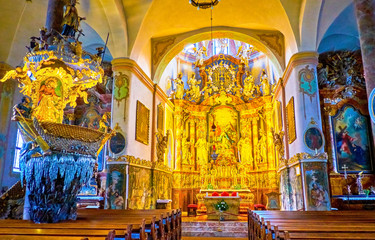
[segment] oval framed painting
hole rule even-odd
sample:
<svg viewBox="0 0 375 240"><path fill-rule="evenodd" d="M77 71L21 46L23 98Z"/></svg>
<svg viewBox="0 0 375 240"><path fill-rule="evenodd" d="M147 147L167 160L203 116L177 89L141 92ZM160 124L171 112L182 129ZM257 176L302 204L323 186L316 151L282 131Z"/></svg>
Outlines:
<svg viewBox="0 0 375 240"><path fill-rule="evenodd" d="M315 127L311 127L306 130L304 134L304 142L307 147L311 150L315 151L315 149L320 150L323 146L324 141L323 136L320 130L321 129L319 129Z"/></svg>
<svg viewBox="0 0 375 240"><path fill-rule="evenodd" d="M125 138L123 134L119 132L117 132L116 135L111 138L109 143L109 147L110 151L114 154L118 154L122 152L125 148L126 144Z"/></svg>

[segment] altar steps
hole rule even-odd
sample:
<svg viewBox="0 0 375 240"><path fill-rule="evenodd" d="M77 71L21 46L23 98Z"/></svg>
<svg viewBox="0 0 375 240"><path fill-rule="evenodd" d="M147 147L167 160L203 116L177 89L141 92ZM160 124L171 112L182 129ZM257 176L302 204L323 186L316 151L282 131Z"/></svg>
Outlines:
<svg viewBox="0 0 375 240"><path fill-rule="evenodd" d="M201 238L215 237L226 238L224 237L237 238L247 238L248 230L247 222L231 221L223 221L219 223L218 221L204 221L194 222L182 222L182 240L185 237L203 237Z"/></svg>

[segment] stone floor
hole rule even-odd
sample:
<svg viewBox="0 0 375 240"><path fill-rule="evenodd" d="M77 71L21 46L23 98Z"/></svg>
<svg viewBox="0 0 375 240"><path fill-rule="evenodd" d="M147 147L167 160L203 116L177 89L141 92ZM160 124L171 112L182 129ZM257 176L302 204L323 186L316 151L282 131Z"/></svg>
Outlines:
<svg viewBox="0 0 375 240"><path fill-rule="evenodd" d="M200 239L209 240L211 239L218 240L232 239L241 240L247 239L247 230L248 232L247 224L247 220L246 215L238 217L238 221L208 221L207 216L203 216L191 217L182 217L182 240L196 240Z"/></svg>

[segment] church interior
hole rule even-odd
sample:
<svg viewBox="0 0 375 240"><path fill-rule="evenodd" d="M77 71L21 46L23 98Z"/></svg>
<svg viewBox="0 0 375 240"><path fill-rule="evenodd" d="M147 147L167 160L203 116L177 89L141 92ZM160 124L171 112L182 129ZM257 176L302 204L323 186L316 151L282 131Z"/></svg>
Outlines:
<svg viewBox="0 0 375 240"><path fill-rule="evenodd" d="M375 118L375 43L375 0L105 0L14 0L1 2L0 90L0 239L114 240L121 239L375 239L375 185L374 162Z"/></svg>

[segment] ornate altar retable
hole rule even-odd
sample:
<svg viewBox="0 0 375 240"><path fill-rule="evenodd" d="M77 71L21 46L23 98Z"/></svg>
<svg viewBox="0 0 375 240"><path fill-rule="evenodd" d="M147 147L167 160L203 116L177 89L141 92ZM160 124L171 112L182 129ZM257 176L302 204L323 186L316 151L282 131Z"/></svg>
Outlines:
<svg viewBox="0 0 375 240"><path fill-rule="evenodd" d="M204 197L204 203L207 209L207 219L210 220L237 220L239 214L241 197L237 196L206 196L208 197ZM218 210L216 206L217 204L221 204L222 203L226 204L228 205L228 209L223 211Z"/></svg>

